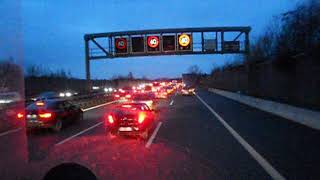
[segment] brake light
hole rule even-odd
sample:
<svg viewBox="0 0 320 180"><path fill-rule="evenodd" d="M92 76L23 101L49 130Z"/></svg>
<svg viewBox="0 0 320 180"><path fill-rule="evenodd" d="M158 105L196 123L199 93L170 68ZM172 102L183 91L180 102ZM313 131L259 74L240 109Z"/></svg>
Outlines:
<svg viewBox="0 0 320 180"><path fill-rule="evenodd" d="M44 102L36 102L36 106L44 106L45 105Z"/></svg>
<svg viewBox="0 0 320 180"><path fill-rule="evenodd" d="M145 121L146 115L145 113L139 113L138 120L138 121L140 124L143 123L144 119Z"/></svg>
<svg viewBox="0 0 320 180"><path fill-rule="evenodd" d="M108 121L111 125L112 124L114 123L114 119L113 119L112 115L108 115Z"/></svg>
<svg viewBox="0 0 320 180"><path fill-rule="evenodd" d="M132 95L128 94L124 97L129 98L131 98L131 96Z"/></svg>
<svg viewBox="0 0 320 180"><path fill-rule="evenodd" d="M118 98L121 96L117 94L116 93L115 97Z"/></svg>
<svg viewBox="0 0 320 180"><path fill-rule="evenodd" d="M17 116L18 119L20 119L24 117L24 114L22 113L18 113Z"/></svg>
<svg viewBox="0 0 320 180"><path fill-rule="evenodd" d="M40 112L39 117L43 119L48 119L52 117L52 113L41 113Z"/></svg>

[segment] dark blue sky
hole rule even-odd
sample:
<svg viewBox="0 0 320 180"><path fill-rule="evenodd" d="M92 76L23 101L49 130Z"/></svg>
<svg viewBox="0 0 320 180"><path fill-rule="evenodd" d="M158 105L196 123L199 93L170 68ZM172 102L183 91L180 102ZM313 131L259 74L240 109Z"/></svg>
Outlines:
<svg viewBox="0 0 320 180"><path fill-rule="evenodd" d="M91 33L160 28L226 26L252 26L251 40L255 39L267 24L271 21L273 16L291 9L299 0L219 0L102 0L98 1L34 0L15 1L9 0L0 0L1 5L14 7L13 9L0 7L0 15L4 18L0 22L1 26L8 24L8 28L0 30L3 39L10 40L7 35L13 28L18 28L18 34L22 32L22 47L25 67L32 64L42 65L52 70L59 68L70 70L74 77L85 78L84 63L84 51L83 34ZM126 75L131 70L136 77L145 75L152 78L159 77L175 77L186 71L188 67L197 64L203 72L209 72L213 65L220 65L229 60L233 60L232 56L208 55L200 55L196 56L178 56L144 57L96 61L91 63L92 78L109 78L118 74ZM6 47L0 43L0 56L17 56L16 51ZM19 18L9 14L12 10L21 15L21 26L16 22Z"/></svg>

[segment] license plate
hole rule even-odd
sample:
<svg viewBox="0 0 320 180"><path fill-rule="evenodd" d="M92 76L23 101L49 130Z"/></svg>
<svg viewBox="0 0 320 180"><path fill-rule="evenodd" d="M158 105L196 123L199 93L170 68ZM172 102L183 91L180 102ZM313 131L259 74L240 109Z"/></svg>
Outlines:
<svg viewBox="0 0 320 180"><path fill-rule="evenodd" d="M119 131L132 131L132 128L130 127L121 127L120 126Z"/></svg>

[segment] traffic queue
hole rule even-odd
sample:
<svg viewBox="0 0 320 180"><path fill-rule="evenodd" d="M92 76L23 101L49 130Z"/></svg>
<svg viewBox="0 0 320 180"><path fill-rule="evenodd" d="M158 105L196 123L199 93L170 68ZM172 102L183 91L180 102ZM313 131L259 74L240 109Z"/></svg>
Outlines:
<svg viewBox="0 0 320 180"><path fill-rule="evenodd" d="M156 82L152 82L154 83L142 84L138 86L127 87L121 88L118 92L114 94L115 99L119 100L120 104L113 109L110 113L106 114L105 119L105 126L108 134L115 135L131 135L139 137L143 139L147 139L149 137L151 130L155 125L157 109L156 108L156 104L162 99L166 99L177 90L181 88L181 83L174 83Z"/></svg>
<svg viewBox="0 0 320 180"><path fill-rule="evenodd" d="M145 83L134 86L126 86L113 91L111 94L109 91L108 97L112 96L116 105L112 107L111 112L106 112L103 118L104 124L107 130L107 134L114 135L133 135L146 139L149 135L152 128L155 123L158 110L157 109L157 103L162 100L166 99L175 93L180 92L184 94L190 95L194 93L194 89L188 89L181 84L183 83L161 82L155 82L151 83ZM58 98L38 99L26 107L24 112L20 111L17 115L17 119L25 119L27 131L30 132L35 129L50 129L56 132L58 132L62 130L64 126L68 125L83 119L83 109L79 106L74 104L67 98Z"/></svg>

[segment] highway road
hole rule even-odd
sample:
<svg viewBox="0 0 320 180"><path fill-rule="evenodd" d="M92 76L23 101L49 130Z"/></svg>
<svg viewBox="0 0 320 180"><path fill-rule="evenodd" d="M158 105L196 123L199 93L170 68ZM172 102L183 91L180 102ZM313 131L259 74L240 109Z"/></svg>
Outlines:
<svg viewBox="0 0 320 180"><path fill-rule="evenodd" d="M32 170L25 175L30 178L41 178L49 168L63 162L75 162L85 165L95 173L99 179L158 179L304 179L320 179L320 173L318 169L320 161L320 132L304 126L228 99L205 90L198 90L196 96L183 96L176 94L165 100L161 100L156 108L159 109L152 133L147 141L140 140L133 138L107 136L107 131L103 124L103 115L110 111L116 103L112 103L85 111L83 121L65 128L59 133L54 133L47 131L34 132L28 136L29 163Z"/></svg>

